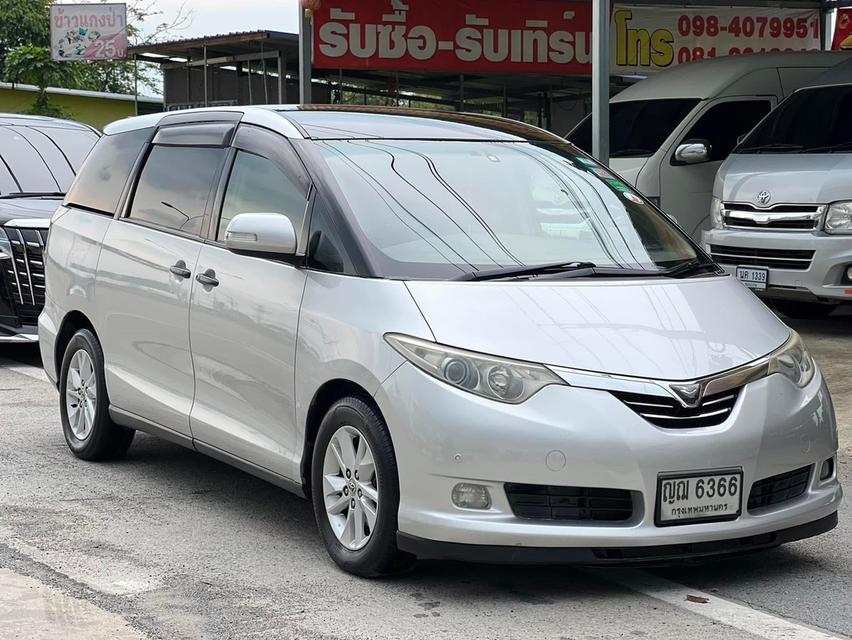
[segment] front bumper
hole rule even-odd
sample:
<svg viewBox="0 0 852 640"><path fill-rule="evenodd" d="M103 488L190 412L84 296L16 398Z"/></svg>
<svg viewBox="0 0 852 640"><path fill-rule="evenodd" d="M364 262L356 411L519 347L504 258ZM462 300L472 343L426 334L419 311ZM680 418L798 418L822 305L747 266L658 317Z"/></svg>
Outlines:
<svg viewBox="0 0 852 640"><path fill-rule="evenodd" d="M741 248L756 248L766 250L802 250L814 252L809 268L802 270L794 270L774 268L769 263L760 266L769 267L769 282L766 292L757 292L761 297L807 301L852 301L852 283L845 280L844 275L847 267L852 265L852 236L832 235L819 231L809 232L790 232L757 230L714 229L704 231L702 236L704 248L711 254L710 245ZM719 261L726 272L735 275L737 265L732 259L730 263Z"/></svg>
<svg viewBox="0 0 852 640"><path fill-rule="evenodd" d="M429 555L420 541L523 549L561 549L570 556L578 549L623 549L729 541L774 533L830 518L838 509L843 492L834 474L825 481L818 480L818 466L837 452L837 436L831 399L819 373L805 389L799 389L781 375L773 375L744 386L729 418L719 426L690 429L663 429L650 424L607 391L563 386L548 386L521 405L507 405L483 399L444 385L406 362L381 386L375 398L389 425L397 459L400 488L398 523L402 547ZM657 527L654 521L658 475L662 473L737 467L743 470L743 512L736 520ZM514 516L503 485L508 483L623 489L634 495L633 517L624 522L528 520ZM794 500L750 512L745 506L753 482L809 465L813 468L805 493ZM492 504L488 510L459 509L451 503L451 490L458 482L475 482L489 488ZM756 546L778 544L765 540ZM528 552L515 555L521 562Z"/></svg>

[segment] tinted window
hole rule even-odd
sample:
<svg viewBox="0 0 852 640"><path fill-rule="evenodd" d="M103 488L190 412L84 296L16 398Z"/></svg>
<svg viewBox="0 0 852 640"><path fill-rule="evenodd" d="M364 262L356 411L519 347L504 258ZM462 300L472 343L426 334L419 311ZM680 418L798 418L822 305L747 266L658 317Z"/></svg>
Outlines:
<svg viewBox="0 0 852 640"><path fill-rule="evenodd" d="M79 170L92 148L100 137L91 130L54 127L34 127L43 134L49 137L62 151L75 171Z"/></svg>
<svg viewBox="0 0 852 640"><path fill-rule="evenodd" d="M226 150L218 148L170 147L155 146L149 155L140 175L129 217L165 228L191 234L200 235L206 206L211 190L225 157Z"/></svg>
<svg viewBox="0 0 852 640"><path fill-rule="evenodd" d="M610 157L649 156L656 152L683 119L698 103L698 99L661 99L657 100L618 102L610 103ZM592 129L591 116L587 116L567 138L581 149L591 153L592 148Z"/></svg>
<svg viewBox="0 0 852 640"><path fill-rule="evenodd" d="M711 160L722 160L728 156L737 144L737 137L749 132L771 109L771 103L766 100L724 102L712 107L702 115L685 136L683 140L696 139L705 139L709 141L711 146Z"/></svg>
<svg viewBox="0 0 852 640"><path fill-rule="evenodd" d="M61 191L61 187L53 176L44 160L33 145L14 127L0 127L0 155L14 177L17 188L20 192L49 193Z"/></svg>
<svg viewBox="0 0 852 640"><path fill-rule="evenodd" d="M224 240L227 225L234 216L243 213L280 213L287 216L292 222L298 239L303 224L306 201L306 195L302 188L288 177L275 163L263 157L244 151L239 151L236 156L225 195L217 237L220 241Z"/></svg>
<svg viewBox="0 0 852 640"><path fill-rule="evenodd" d="M62 192L67 191L74 178L74 170L58 146L46 135L39 129L28 127L11 127L18 133L26 139L34 147L45 163L59 186Z"/></svg>
<svg viewBox="0 0 852 640"><path fill-rule="evenodd" d="M852 85L807 89L796 92L775 109L743 142L737 149L737 153L762 152L782 153L787 152L821 152L852 151Z"/></svg>
<svg viewBox="0 0 852 640"><path fill-rule="evenodd" d="M312 212L308 251L308 267L315 269L336 273L355 274L356 271L345 248L327 205L322 198L318 198Z"/></svg>
<svg viewBox="0 0 852 640"><path fill-rule="evenodd" d="M475 270L514 265L536 265L554 262L589 261L601 266L645 268L652 271L697 257L694 248L672 224L605 168L584 157L576 156L568 144L547 144L410 140L402 141L330 141L316 143L352 214L351 224L379 271L387 277L444 278Z"/></svg>
<svg viewBox="0 0 852 640"><path fill-rule="evenodd" d="M105 136L100 139L84 163L66 198L66 203L73 204L95 210L113 214L117 206L134 164L142 149L152 135L152 130L145 129Z"/></svg>

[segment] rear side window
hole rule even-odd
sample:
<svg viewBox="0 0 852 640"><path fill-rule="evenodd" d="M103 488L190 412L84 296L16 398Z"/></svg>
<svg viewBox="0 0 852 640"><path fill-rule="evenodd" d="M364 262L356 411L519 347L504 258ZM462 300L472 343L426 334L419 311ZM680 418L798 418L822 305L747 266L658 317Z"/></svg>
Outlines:
<svg viewBox="0 0 852 640"><path fill-rule="evenodd" d="M287 216L291 221L296 232L296 238L300 237L303 224L306 205L306 194L302 188L274 163L270 160L255 154L244 151L238 151L233 165L224 199L217 237L218 241L224 241L225 232L229 223L234 216L243 213L279 213Z"/></svg>
<svg viewBox="0 0 852 640"><path fill-rule="evenodd" d="M705 139L709 141L711 146L711 161L725 159L736 146L738 137L749 132L771 109L771 103L767 100L745 100L724 102L712 107L702 115L685 136L684 141L690 139Z"/></svg>
<svg viewBox="0 0 852 640"><path fill-rule="evenodd" d="M218 177L227 152L224 148L154 146L141 172L129 215L131 219L158 226L164 229L195 235L201 235L206 207L215 181Z"/></svg>
<svg viewBox="0 0 852 640"><path fill-rule="evenodd" d="M66 198L66 203L113 215L116 209L134 164L146 143L151 139L152 129L143 129L101 137L84 163Z"/></svg>

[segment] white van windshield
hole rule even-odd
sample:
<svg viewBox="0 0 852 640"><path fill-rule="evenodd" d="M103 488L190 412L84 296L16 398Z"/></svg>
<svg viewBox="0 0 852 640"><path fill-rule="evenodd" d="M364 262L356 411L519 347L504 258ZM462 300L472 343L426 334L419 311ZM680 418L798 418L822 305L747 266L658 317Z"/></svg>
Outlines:
<svg viewBox="0 0 852 640"><path fill-rule="evenodd" d="M569 262L593 263L597 266L657 272L698 258L695 248L675 226L630 187L593 160L577 154L570 145L499 142L398 140L335 140L318 142L322 156L351 212L351 222L364 247L383 275L395 278L450 278L479 270Z"/></svg>
<svg viewBox="0 0 852 640"><path fill-rule="evenodd" d="M733 153L819 153L852 152L852 84L804 89L796 92L781 104L735 149Z"/></svg>
<svg viewBox="0 0 852 640"><path fill-rule="evenodd" d="M650 100L615 102L610 104L610 157L647 157L655 153L684 118L698 103L699 99L656 99ZM587 116L568 136L567 139L586 152L591 153L592 141L592 129L591 116Z"/></svg>

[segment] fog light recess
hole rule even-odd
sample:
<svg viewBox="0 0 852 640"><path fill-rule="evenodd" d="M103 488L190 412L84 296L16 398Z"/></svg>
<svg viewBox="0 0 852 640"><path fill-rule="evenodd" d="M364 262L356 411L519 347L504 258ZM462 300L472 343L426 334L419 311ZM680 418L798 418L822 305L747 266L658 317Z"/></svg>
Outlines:
<svg viewBox="0 0 852 640"><path fill-rule="evenodd" d="M824 461L821 465L819 479L823 481L830 479L834 474L834 458L829 458Z"/></svg>
<svg viewBox="0 0 852 640"><path fill-rule="evenodd" d="M481 485L469 483L460 483L455 485L452 491L452 503L459 508L484 510L490 508L491 504L491 498L487 487Z"/></svg>

